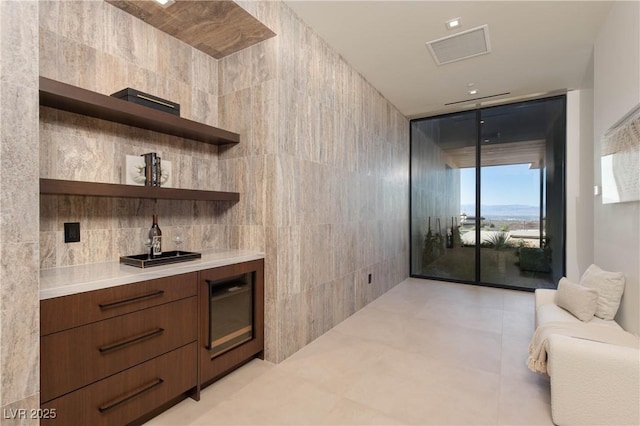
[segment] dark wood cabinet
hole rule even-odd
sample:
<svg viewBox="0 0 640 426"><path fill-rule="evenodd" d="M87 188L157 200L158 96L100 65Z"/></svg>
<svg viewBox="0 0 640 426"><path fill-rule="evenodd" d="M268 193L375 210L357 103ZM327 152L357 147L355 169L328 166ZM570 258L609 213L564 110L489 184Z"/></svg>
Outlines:
<svg viewBox="0 0 640 426"><path fill-rule="evenodd" d="M262 357L264 348L264 259L200 271L199 276L200 331L199 336L199 364L200 368L199 379L200 386L205 386L209 384L255 357ZM211 321L210 314L209 285L208 281L219 281L233 277L241 276L250 273L253 283L253 297L252 318L253 338L248 341L219 354L214 355L209 347Z"/></svg>
<svg viewBox="0 0 640 426"><path fill-rule="evenodd" d="M193 272L41 301L41 327L40 370L41 408L47 413L55 413L55 418L43 419L43 424L68 425L80 424L103 425L125 425L176 399L197 392L197 367L198 313L197 272Z"/></svg>
<svg viewBox="0 0 640 426"><path fill-rule="evenodd" d="M140 363L197 340L197 296L185 299L63 331L45 336L41 338L41 401L47 401Z"/></svg>
<svg viewBox="0 0 640 426"><path fill-rule="evenodd" d="M41 419L41 425L83 425L102 426L125 425L133 422L179 396L185 396L195 385L197 378L195 361L197 353L197 344L193 342L168 353L153 359L46 403L41 406L43 413L51 414L55 412L55 418Z"/></svg>
<svg viewBox="0 0 640 426"><path fill-rule="evenodd" d="M209 384L254 358L262 356L264 347L264 259L240 263L45 300L41 300L41 409L48 416L40 421L44 425L102 425L115 426L139 424L187 397L198 400L200 388ZM250 322L252 329L252 338L214 353L209 349L211 341L210 302L233 298L237 289L235 277L242 277L251 282ZM211 297L209 281L216 282L229 282L229 293Z"/></svg>
<svg viewBox="0 0 640 426"><path fill-rule="evenodd" d="M197 272L177 275L98 290L43 300L40 306L40 332L42 336L63 330L106 319L181 299L197 295Z"/></svg>

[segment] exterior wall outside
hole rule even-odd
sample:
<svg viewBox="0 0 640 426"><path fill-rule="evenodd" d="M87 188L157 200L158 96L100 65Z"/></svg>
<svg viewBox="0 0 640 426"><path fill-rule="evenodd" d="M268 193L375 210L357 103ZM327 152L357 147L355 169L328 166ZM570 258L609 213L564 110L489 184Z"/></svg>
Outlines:
<svg viewBox="0 0 640 426"><path fill-rule="evenodd" d="M0 97L1 103L0 126L0 407L3 413L11 409L32 409L39 407L39 291L38 240L38 82L38 26L25 24L38 21L39 1L0 1ZM37 419L14 421L0 417L1 425L20 424L37 424Z"/></svg>
<svg viewBox="0 0 640 426"><path fill-rule="evenodd" d="M634 107L640 103L640 2L615 2L596 40L594 55L594 178L596 185L601 185L600 161L600 139L607 129ZM625 291L620 309L616 318L624 328L636 334L640 333L640 201L612 204L602 204L601 197L596 197L594 205L594 262L604 269L623 272L626 276Z"/></svg>
<svg viewBox="0 0 640 426"><path fill-rule="evenodd" d="M418 124L413 125L411 162L412 184L412 229L411 242L413 248L412 252L411 273L419 275L423 274L422 269L424 240L429 226L429 217L433 234L440 232L444 237L447 227L451 227L451 218L454 217L456 225L458 225L461 212L460 199L460 169L455 165L447 165L450 161L442 150ZM440 219L441 230L437 228L436 218ZM469 216L473 216L475 212L466 212ZM433 134L438 134L436 129ZM438 126L434 122L433 126Z"/></svg>

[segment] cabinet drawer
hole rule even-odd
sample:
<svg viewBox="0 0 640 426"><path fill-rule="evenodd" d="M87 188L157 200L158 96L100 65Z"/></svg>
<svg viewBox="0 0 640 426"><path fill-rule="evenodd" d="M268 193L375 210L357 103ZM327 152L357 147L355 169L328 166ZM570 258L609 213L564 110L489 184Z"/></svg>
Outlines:
<svg viewBox="0 0 640 426"><path fill-rule="evenodd" d="M41 401L47 401L118 372L124 369L162 354L193 341L197 340L197 296L166 304L41 337Z"/></svg>
<svg viewBox="0 0 640 426"><path fill-rule="evenodd" d="M40 306L41 320L41 335L46 335L59 331L128 313L180 299L197 295L197 272L151 280L99 290L50 299L42 300Z"/></svg>
<svg viewBox="0 0 640 426"><path fill-rule="evenodd" d="M43 419L39 422L43 425L124 425L138 418L196 386L196 355L197 345L195 342L69 394L42 405L43 411L52 414L55 409L55 419Z"/></svg>

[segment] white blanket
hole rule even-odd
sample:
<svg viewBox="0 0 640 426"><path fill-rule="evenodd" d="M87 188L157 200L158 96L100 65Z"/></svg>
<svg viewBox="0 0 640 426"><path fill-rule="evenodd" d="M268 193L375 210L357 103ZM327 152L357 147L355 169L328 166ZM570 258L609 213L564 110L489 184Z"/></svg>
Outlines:
<svg viewBox="0 0 640 426"><path fill-rule="evenodd" d="M528 368L535 372L547 373L547 342L550 335L557 334L583 339L629 347L638 348L639 342L638 337L621 329L616 329L608 326L591 323L562 321L554 321L540 325L535 331L529 346L529 357L527 362Z"/></svg>

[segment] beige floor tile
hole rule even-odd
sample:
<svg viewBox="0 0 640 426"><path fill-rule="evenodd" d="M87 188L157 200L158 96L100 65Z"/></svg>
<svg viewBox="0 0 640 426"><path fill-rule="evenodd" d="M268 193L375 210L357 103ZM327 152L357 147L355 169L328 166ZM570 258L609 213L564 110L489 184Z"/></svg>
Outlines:
<svg viewBox="0 0 640 426"><path fill-rule="evenodd" d="M503 318L503 333L506 335L518 335L527 337L531 337L535 329L535 324L534 326L535 318L533 312L522 312L504 311Z"/></svg>
<svg viewBox="0 0 640 426"><path fill-rule="evenodd" d="M390 349L369 374L358 381L345 396L364 405L380 411L392 417L401 419L412 424L470 424L475 421L484 424L496 424L498 411L498 402L496 398L499 388L499 375L442 364L420 355Z"/></svg>
<svg viewBox="0 0 640 426"><path fill-rule="evenodd" d="M334 330L344 334L388 345L401 345L405 342L407 333L406 328L407 324L413 322L413 317L395 312L384 311L373 307L366 307L336 326L335 325Z"/></svg>
<svg viewBox="0 0 640 426"><path fill-rule="evenodd" d="M512 379L532 383L538 383L541 375L532 371L527 367L526 362L528 358L528 347L531 336L524 336L512 334L510 335L503 335L502 340L501 375Z"/></svg>
<svg viewBox="0 0 640 426"><path fill-rule="evenodd" d="M415 286L411 287L407 286L408 290L395 290L399 287L396 287L385 294L385 298L379 298L375 300L368 306L385 311L399 313L404 315L413 316L423 314L427 308L429 297L428 292L416 290Z"/></svg>
<svg viewBox="0 0 640 426"><path fill-rule="evenodd" d="M201 401L186 400L150 421L149 425L388 425L411 424L432 425L538 425L551 424L549 379L526 368L527 349L533 330L533 294L418 279L408 279L278 365L255 360L203 390Z"/></svg>
<svg viewBox="0 0 640 426"><path fill-rule="evenodd" d="M463 305L453 302L440 302L430 301L426 303L426 308L417 314L417 318L437 322L444 326L451 325L489 332L498 333L502 333L503 323L503 310L499 308L493 308L480 305Z"/></svg>
<svg viewBox="0 0 640 426"><path fill-rule="evenodd" d="M549 382L542 376L538 376L534 382L527 382L513 379L503 376L501 380L499 406L499 424L504 425L552 425L550 399Z"/></svg>
<svg viewBox="0 0 640 426"><path fill-rule="evenodd" d="M368 373L376 362L381 358L382 354L388 347L383 344L347 335L334 330L330 330L311 344L302 349L289 358L278 365L278 369L295 375L311 382L328 391L342 395L358 378Z"/></svg>
<svg viewBox="0 0 640 426"><path fill-rule="evenodd" d="M209 411L204 413L191 424L198 425L280 425L321 424L327 413L331 411L337 404L340 397L335 394L325 391L314 385L293 375L275 369L255 380L253 385L244 388Z"/></svg>
<svg viewBox="0 0 640 426"><path fill-rule="evenodd" d="M201 391L201 402L204 401L205 405L191 399L187 399L181 402L169 410L152 419L146 424L155 426L186 425L195 424L196 419L201 416L204 410L209 410L230 398L247 385L252 384L257 379L272 369L274 364L258 359L255 359L221 379L215 382Z"/></svg>
<svg viewBox="0 0 640 426"><path fill-rule="evenodd" d="M487 308L503 309L503 291L505 290L462 284L448 283L455 285L452 287L441 287L431 295L430 301L434 303L450 303L464 306L471 305L479 306Z"/></svg>
<svg viewBox="0 0 640 426"><path fill-rule="evenodd" d="M407 326L407 338L404 348L410 351L417 352L434 360L438 360L448 365L477 369L493 373L499 373L500 369L502 346L500 334L456 326L441 326L423 322L421 328L416 327L417 320Z"/></svg>
<svg viewBox="0 0 640 426"><path fill-rule="evenodd" d="M381 412L346 398L340 398L323 420L323 424L330 425L399 425L406 423L403 421L386 415Z"/></svg>
<svg viewBox="0 0 640 426"><path fill-rule="evenodd" d="M155 417L146 423L147 426L175 426L194 425L197 418L201 416L203 411L206 408L201 405L202 400L198 402L191 399L186 399L175 406Z"/></svg>
<svg viewBox="0 0 640 426"><path fill-rule="evenodd" d="M523 313L534 315L535 297L533 292L528 292L512 290L504 290L504 310Z"/></svg>

